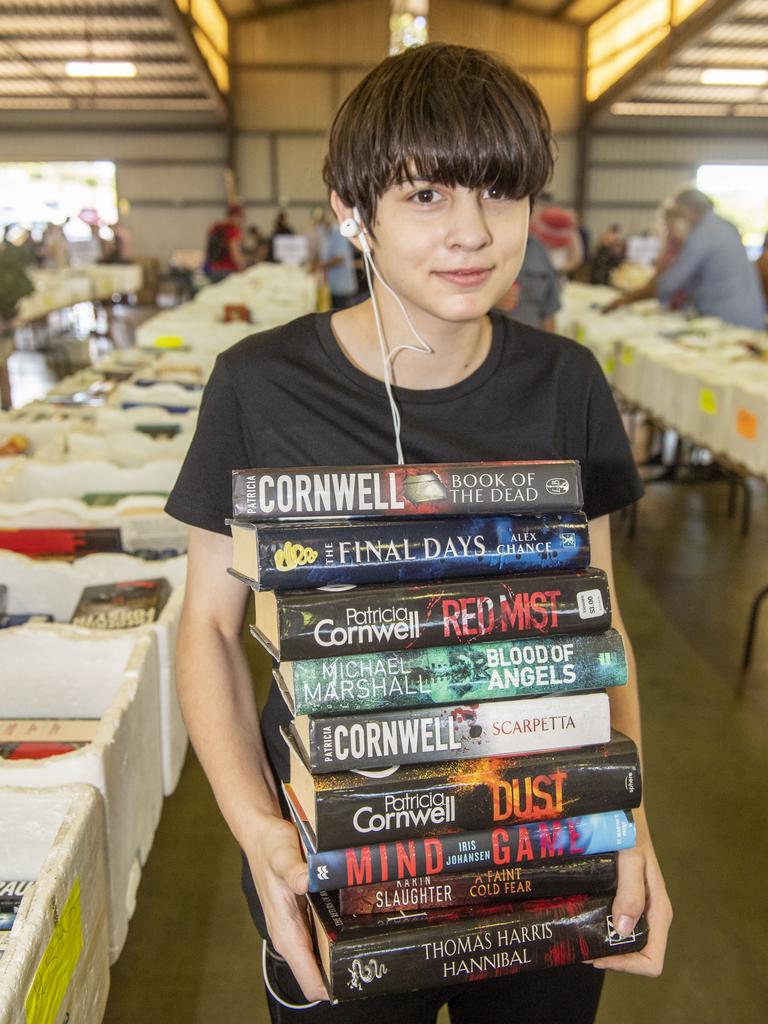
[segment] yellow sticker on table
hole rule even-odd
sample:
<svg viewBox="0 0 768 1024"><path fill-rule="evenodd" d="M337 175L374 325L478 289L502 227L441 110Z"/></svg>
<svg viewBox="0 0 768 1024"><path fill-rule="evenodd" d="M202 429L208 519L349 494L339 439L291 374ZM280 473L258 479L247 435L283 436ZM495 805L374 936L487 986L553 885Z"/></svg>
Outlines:
<svg viewBox="0 0 768 1024"><path fill-rule="evenodd" d="M737 433L742 437L750 441L756 440L758 432L758 421L757 417L746 409L740 408L737 413Z"/></svg>
<svg viewBox="0 0 768 1024"><path fill-rule="evenodd" d="M635 350L631 347L623 345L621 353L621 361L624 365L629 366L633 364L635 356Z"/></svg>
<svg viewBox="0 0 768 1024"><path fill-rule="evenodd" d="M616 362L614 356L608 356L605 361L605 372L607 376L612 376L615 372L616 366Z"/></svg>
<svg viewBox="0 0 768 1024"><path fill-rule="evenodd" d="M159 336L155 338L153 343L155 347L166 349L183 348L185 344L182 337L174 335L169 335L165 336Z"/></svg>
<svg viewBox="0 0 768 1024"><path fill-rule="evenodd" d="M39 963L25 1002L26 1024L54 1024L83 948L83 940L80 889L79 879L75 878L72 889L56 924L46 949Z"/></svg>
<svg viewBox="0 0 768 1024"><path fill-rule="evenodd" d="M708 415L716 415L718 411L718 405L716 396L712 390L704 388L699 392L699 407L702 412Z"/></svg>
<svg viewBox="0 0 768 1024"><path fill-rule="evenodd" d="M579 343L583 344L586 339L586 327L582 324L578 324L576 327L575 336L575 340Z"/></svg>

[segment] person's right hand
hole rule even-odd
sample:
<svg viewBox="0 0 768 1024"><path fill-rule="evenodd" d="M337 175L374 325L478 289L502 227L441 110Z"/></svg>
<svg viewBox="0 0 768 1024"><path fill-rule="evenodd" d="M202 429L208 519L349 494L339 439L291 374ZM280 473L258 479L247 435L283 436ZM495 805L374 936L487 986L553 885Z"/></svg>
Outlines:
<svg viewBox="0 0 768 1024"><path fill-rule="evenodd" d="M290 822L276 816L263 818L256 837L246 851L256 888L264 911L270 940L276 952L287 961L307 1000L329 1000L315 956L306 915L306 894L308 887L308 868L302 856L298 832Z"/></svg>

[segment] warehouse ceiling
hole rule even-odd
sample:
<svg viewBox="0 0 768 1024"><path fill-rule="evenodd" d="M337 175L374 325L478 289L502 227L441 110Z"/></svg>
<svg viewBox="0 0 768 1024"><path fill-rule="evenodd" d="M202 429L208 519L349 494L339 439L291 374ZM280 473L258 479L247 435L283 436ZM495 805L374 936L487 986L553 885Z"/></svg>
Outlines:
<svg viewBox="0 0 768 1024"><path fill-rule="evenodd" d="M610 106L611 113L621 115L730 117L768 117L768 0L744 0L734 4L710 26L669 55L661 51L656 66ZM733 84L701 81L713 77L712 72L720 72L716 77L734 80ZM745 74L754 80L739 84L734 81Z"/></svg>
<svg viewBox="0 0 768 1024"><path fill-rule="evenodd" d="M154 112L185 111L224 116L226 105L206 63L192 39L189 19L179 13L179 0L0 0L0 110L80 110ZM707 70L764 72L768 69L768 0L708 0L708 6L719 11L702 32L658 48L638 71L608 97L611 114L694 116L768 116L768 81L758 84L706 84L701 75ZM497 6L587 26L615 6L618 0L485 0ZM217 0L233 24L243 19L273 17L283 11L330 3L334 0ZM137 66L135 78L72 78L65 70L69 61L131 61Z"/></svg>
<svg viewBox="0 0 768 1024"><path fill-rule="evenodd" d="M1 0L0 5L0 110L52 110L215 111L223 109L223 102L174 4L158 0L55 0ZM66 64L72 61L130 61L136 66L136 77L78 78L67 75Z"/></svg>

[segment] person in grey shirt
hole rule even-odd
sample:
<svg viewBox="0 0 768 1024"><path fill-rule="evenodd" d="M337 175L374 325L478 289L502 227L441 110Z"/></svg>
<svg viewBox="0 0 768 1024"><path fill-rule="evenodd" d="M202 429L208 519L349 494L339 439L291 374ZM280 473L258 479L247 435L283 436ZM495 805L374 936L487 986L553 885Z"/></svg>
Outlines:
<svg viewBox="0 0 768 1024"><path fill-rule="evenodd" d="M528 235L524 259L517 279L505 296L499 302L497 307L511 319L555 333L555 314L561 307L560 296L561 288L559 276L552 264L546 248L537 238Z"/></svg>
<svg viewBox="0 0 768 1024"><path fill-rule="evenodd" d="M711 199L697 190L689 189L677 194L672 211L677 234L684 237L683 246L677 258L657 277L656 290L660 302L668 302L677 291L684 290L691 304L701 315L718 317L724 322L760 330L765 326L764 308L755 267L749 260L737 229L714 212Z"/></svg>

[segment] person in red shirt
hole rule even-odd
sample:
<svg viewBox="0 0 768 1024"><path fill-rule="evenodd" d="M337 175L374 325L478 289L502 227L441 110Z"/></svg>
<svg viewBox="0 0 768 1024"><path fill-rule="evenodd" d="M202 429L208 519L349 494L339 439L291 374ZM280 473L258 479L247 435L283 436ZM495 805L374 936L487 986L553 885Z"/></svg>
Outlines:
<svg viewBox="0 0 768 1024"><path fill-rule="evenodd" d="M205 260L203 270L213 284L232 274L245 269L245 260L242 250L242 233L244 214L242 207L238 205L231 205L228 210L228 215L225 219L215 222L208 231Z"/></svg>

